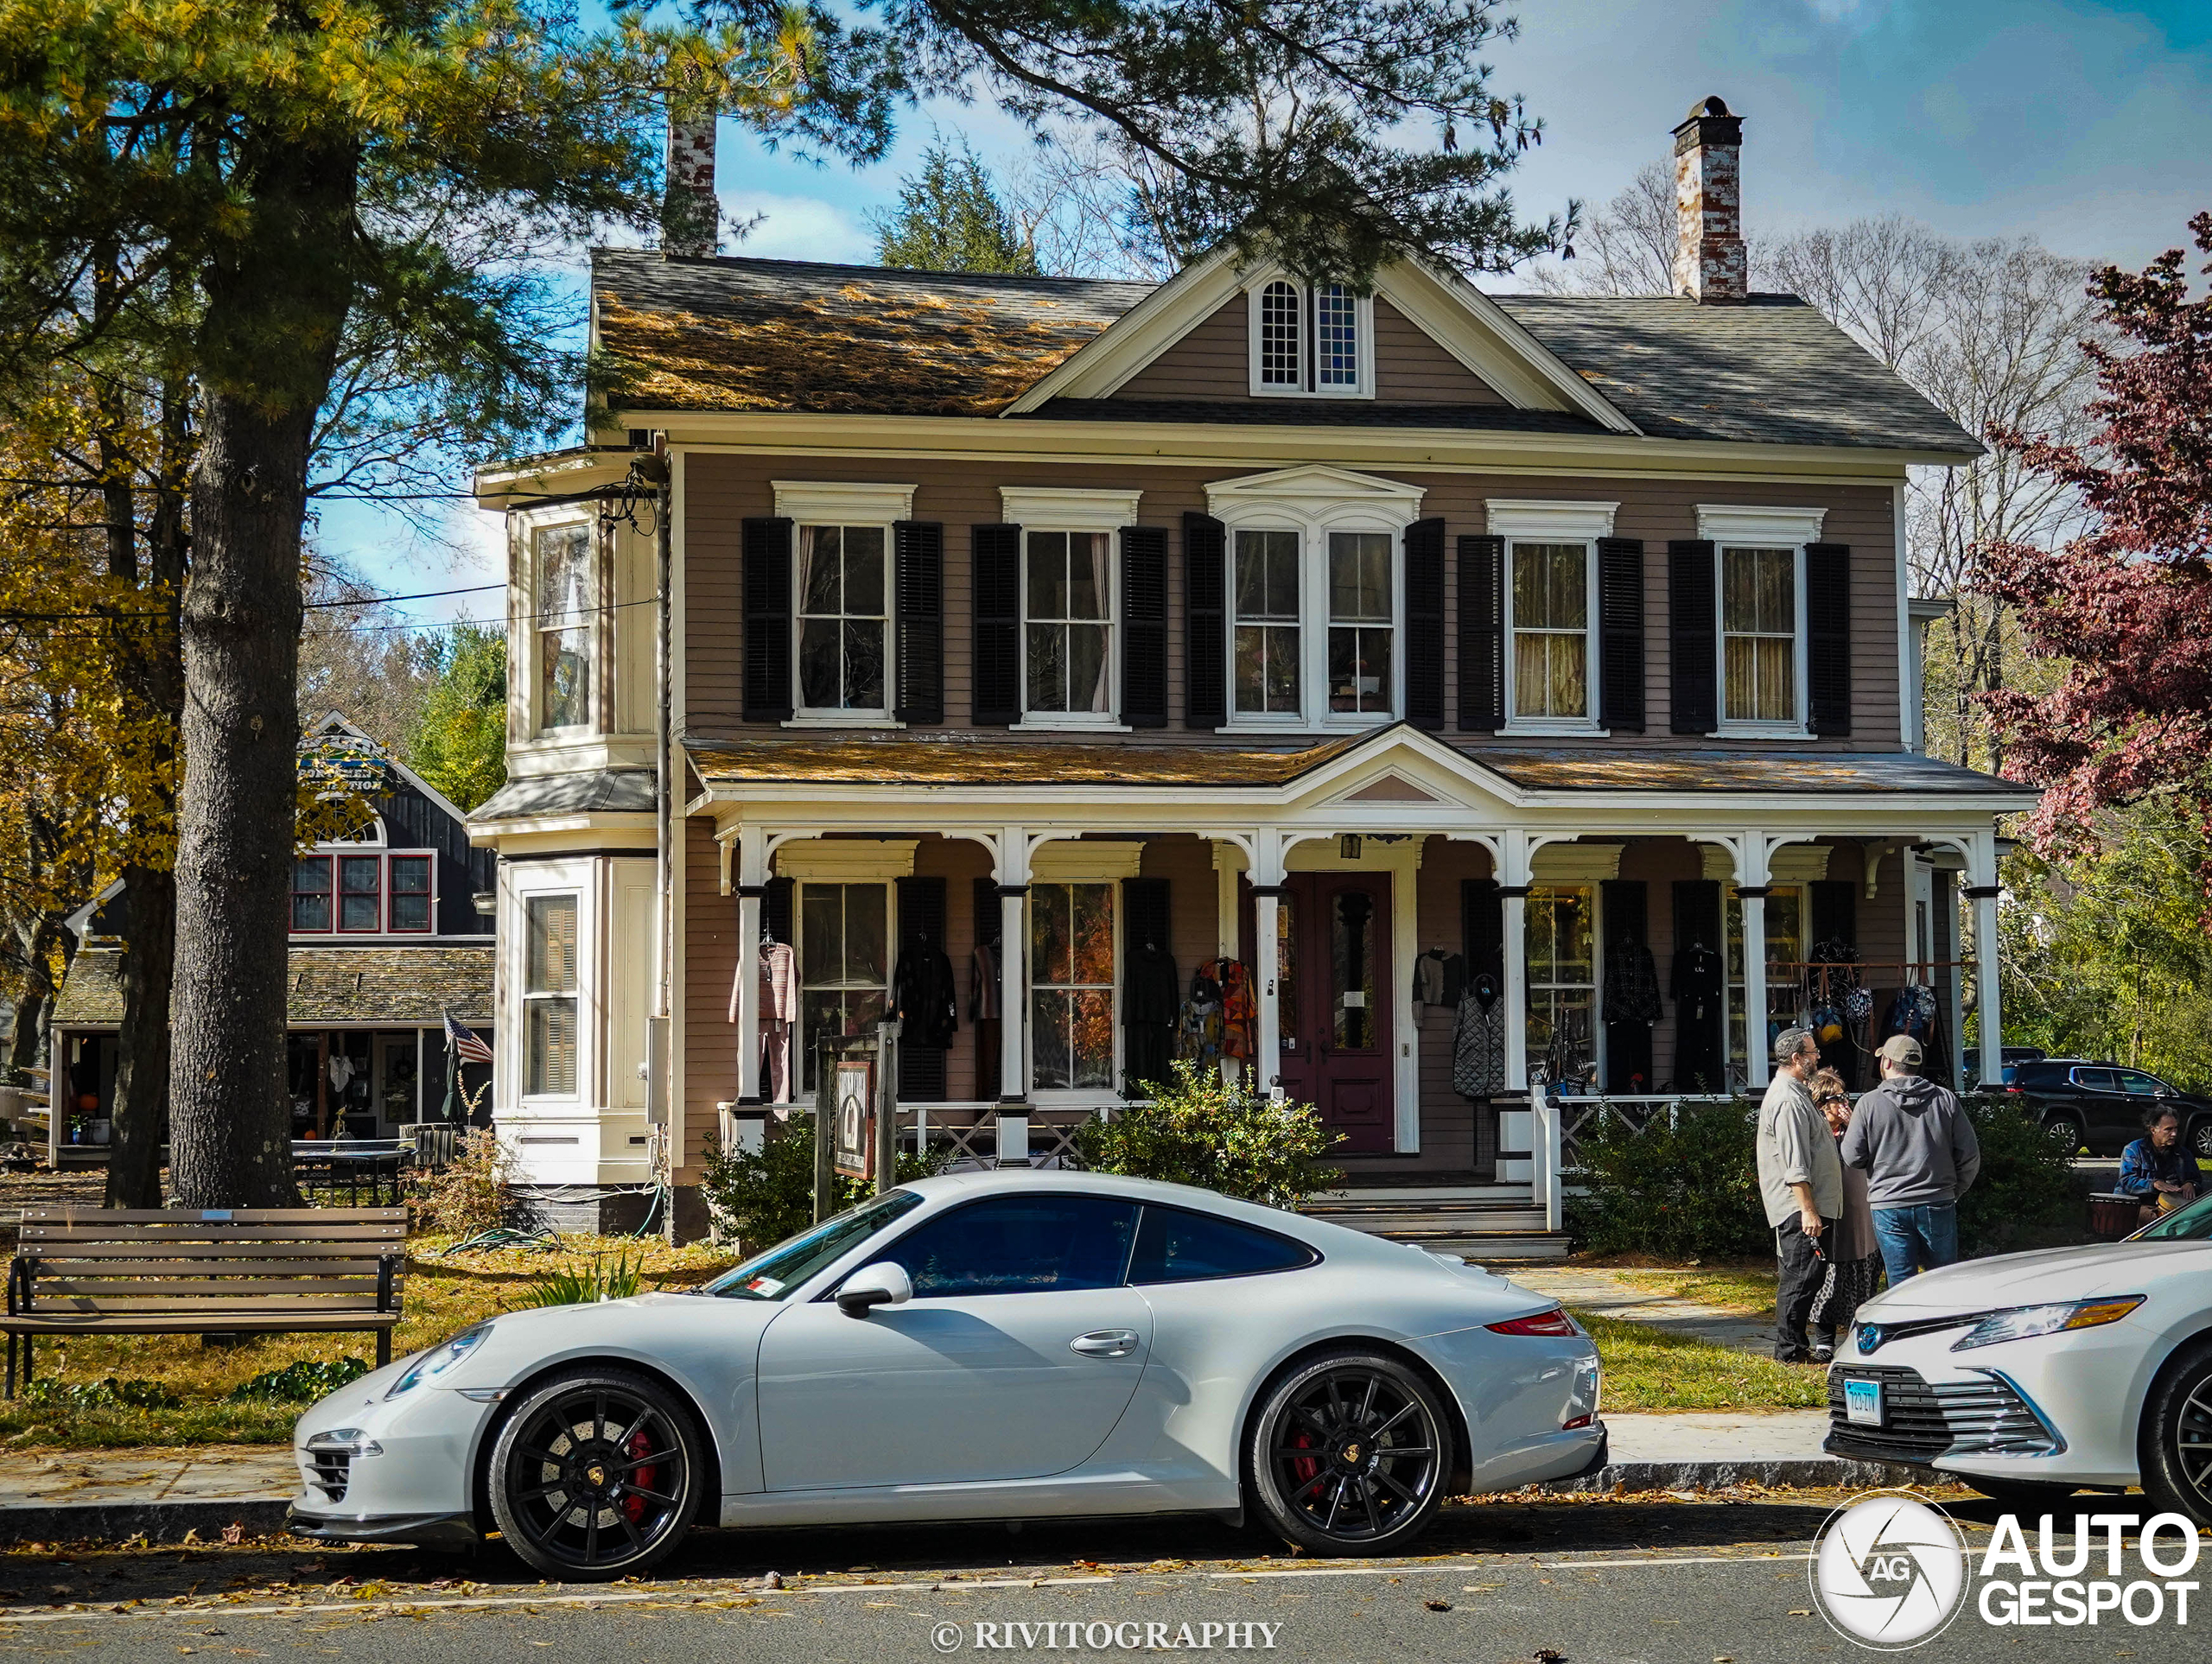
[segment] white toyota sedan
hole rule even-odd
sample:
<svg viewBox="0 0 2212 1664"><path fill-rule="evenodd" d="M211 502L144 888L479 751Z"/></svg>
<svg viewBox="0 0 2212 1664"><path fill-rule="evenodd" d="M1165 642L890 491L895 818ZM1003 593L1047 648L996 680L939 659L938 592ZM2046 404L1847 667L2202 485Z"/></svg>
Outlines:
<svg viewBox="0 0 2212 1664"><path fill-rule="evenodd" d="M888 1192L743 1263L702 1290L502 1315L366 1376L317 1404L299 1420L294 1445L303 1482L288 1529L316 1539L472 1544L493 1529L532 1567L563 1580L639 1573L669 1553L696 1521L738 1527L1190 1513L1256 1516L1309 1553L1401 1552L1449 1496L1593 1471L1606 1459L1595 1346L1559 1305L1463 1261L1195 1189L1096 1175L1023 1171L929 1178Z"/></svg>
<svg viewBox="0 0 2212 1664"><path fill-rule="evenodd" d="M1971 1261L1910 1279L1861 1307L1847 1345L1839 1350L1829 1379L1831 1454L1927 1466L2016 1508L2047 1507L2077 1489L2141 1486L2152 1507L2212 1525L2212 1197L2147 1225L2124 1242Z"/></svg>

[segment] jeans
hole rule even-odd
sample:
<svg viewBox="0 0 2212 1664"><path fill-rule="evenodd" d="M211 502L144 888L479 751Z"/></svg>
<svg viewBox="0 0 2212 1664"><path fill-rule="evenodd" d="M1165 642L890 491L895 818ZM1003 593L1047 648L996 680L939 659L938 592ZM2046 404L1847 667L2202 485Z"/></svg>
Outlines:
<svg viewBox="0 0 2212 1664"><path fill-rule="evenodd" d="M1804 1235L1800 1220L1795 1216L1774 1229L1779 1268L1776 1359L1782 1362L1801 1362L1809 1355L1806 1323L1825 1278L1827 1267L1813 1240ZM1833 1242L1837 1221L1827 1220L1820 1242Z"/></svg>
<svg viewBox="0 0 2212 1664"><path fill-rule="evenodd" d="M1872 1209L1874 1230L1890 1285L1893 1288L1921 1270L1933 1270L1958 1261L1956 1208L1954 1203Z"/></svg>

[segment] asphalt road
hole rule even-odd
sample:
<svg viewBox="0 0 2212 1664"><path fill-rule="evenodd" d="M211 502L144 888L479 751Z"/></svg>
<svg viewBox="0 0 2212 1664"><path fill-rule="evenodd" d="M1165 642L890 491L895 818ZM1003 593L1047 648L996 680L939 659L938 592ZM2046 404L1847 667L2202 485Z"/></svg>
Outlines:
<svg viewBox="0 0 2212 1664"><path fill-rule="evenodd" d="M1479 1503L1447 1508L1415 1559L1322 1563L1291 1557L1266 1538L1205 1522L854 1531L702 1535L649 1584L568 1590L533 1583L500 1551L446 1563L405 1550L310 1551L281 1540L198 1552L20 1548L0 1554L0 1652L121 1659L335 1658L367 1664L499 1664L537 1658L803 1661L804 1664L859 1664L1030 1653L1103 1661L1125 1651L1262 1652L1296 1660L1552 1664L1755 1664L1861 1653L1818 1616L1808 1592L1807 1556L1814 1533L1842 1496L1801 1491L1720 1501L1637 1498ZM1971 1609L1914 1657L1936 1661L2198 1656L2202 1643L2171 1623L2133 1629L2107 1613L2096 1628L1992 1629ZM1977 1550L1998 1515L1994 1503L1946 1496ZM2084 1512L2141 1503L2082 1497ZM2143 1577L2129 1545L2124 1576Z"/></svg>

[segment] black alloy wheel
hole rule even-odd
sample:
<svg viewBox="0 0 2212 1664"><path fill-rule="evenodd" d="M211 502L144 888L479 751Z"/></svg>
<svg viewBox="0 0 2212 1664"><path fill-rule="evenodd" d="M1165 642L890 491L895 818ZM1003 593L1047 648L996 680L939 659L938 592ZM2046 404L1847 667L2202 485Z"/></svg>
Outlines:
<svg viewBox="0 0 2212 1664"><path fill-rule="evenodd" d="M2070 1159L2085 1146L2086 1126L2081 1115L2074 1111L2063 1110L2051 1113L2045 1118L2044 1127Z"/></svg>
<svg viewBox="0 0 2212 1664"><path fill-rule="evenodd" d="M491 1458L490 1490L493 1512L505 1541L533 1569L563 1580L595 1581L639 1573L668 1555L685 1536L698 1507L703 1468L701 1437L688 1410L657 1383L641 1375L609 1369L582 1369L533 1388L503 1426Z"/></svg>
<svg viewBox="0 0 2212 1664"><path fill-rule="evenodd" d="M2192 1153L2201 1163L2212 1162L2212 1114L2199 1117L2189 1128L2188 1141Z"/></svg>
<svg viewBox="0 0 2212 1664"><path fill-rule="evenodd" d="M2212 1339L2200 1338L2183 1347L2162 1372L2148 1396L2139 1437L2140 1481L2147 1501L2158 1512L2177 1512L2202 1525L2212 1525Z"/></svg>
<svg viewBox="0 0 2212 1664"><path fill-rule="evenodd" d="M1418 1534L1441 1505L1452 1455L1449 1420L1431 1387L1407 1365L1382 1354L1345 1350L1320 1355L1292 1369L1268 1393L1252 1424L1248 1469L1261 1508L1281 1535L1313 1553L1340 1555L1394 1552Z"/></svg>

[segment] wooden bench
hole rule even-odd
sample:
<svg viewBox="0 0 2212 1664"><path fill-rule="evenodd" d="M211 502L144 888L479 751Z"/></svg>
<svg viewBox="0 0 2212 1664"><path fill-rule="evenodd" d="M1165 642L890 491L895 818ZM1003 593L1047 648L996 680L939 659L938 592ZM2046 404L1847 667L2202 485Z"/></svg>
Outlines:
<svg viewBox="0 0 2212 1664"><path fill-rule="evenodd" d="M22 1383L30 1384L34 1339L40 1335L374 1331L379 1367L391 1361L391 1331L400 1319L406 1221L404 1208L110 1210L80 1206L24 1209L17 1248L8 1273L6 1395L16 1396L19 1339Z"/></svg>

